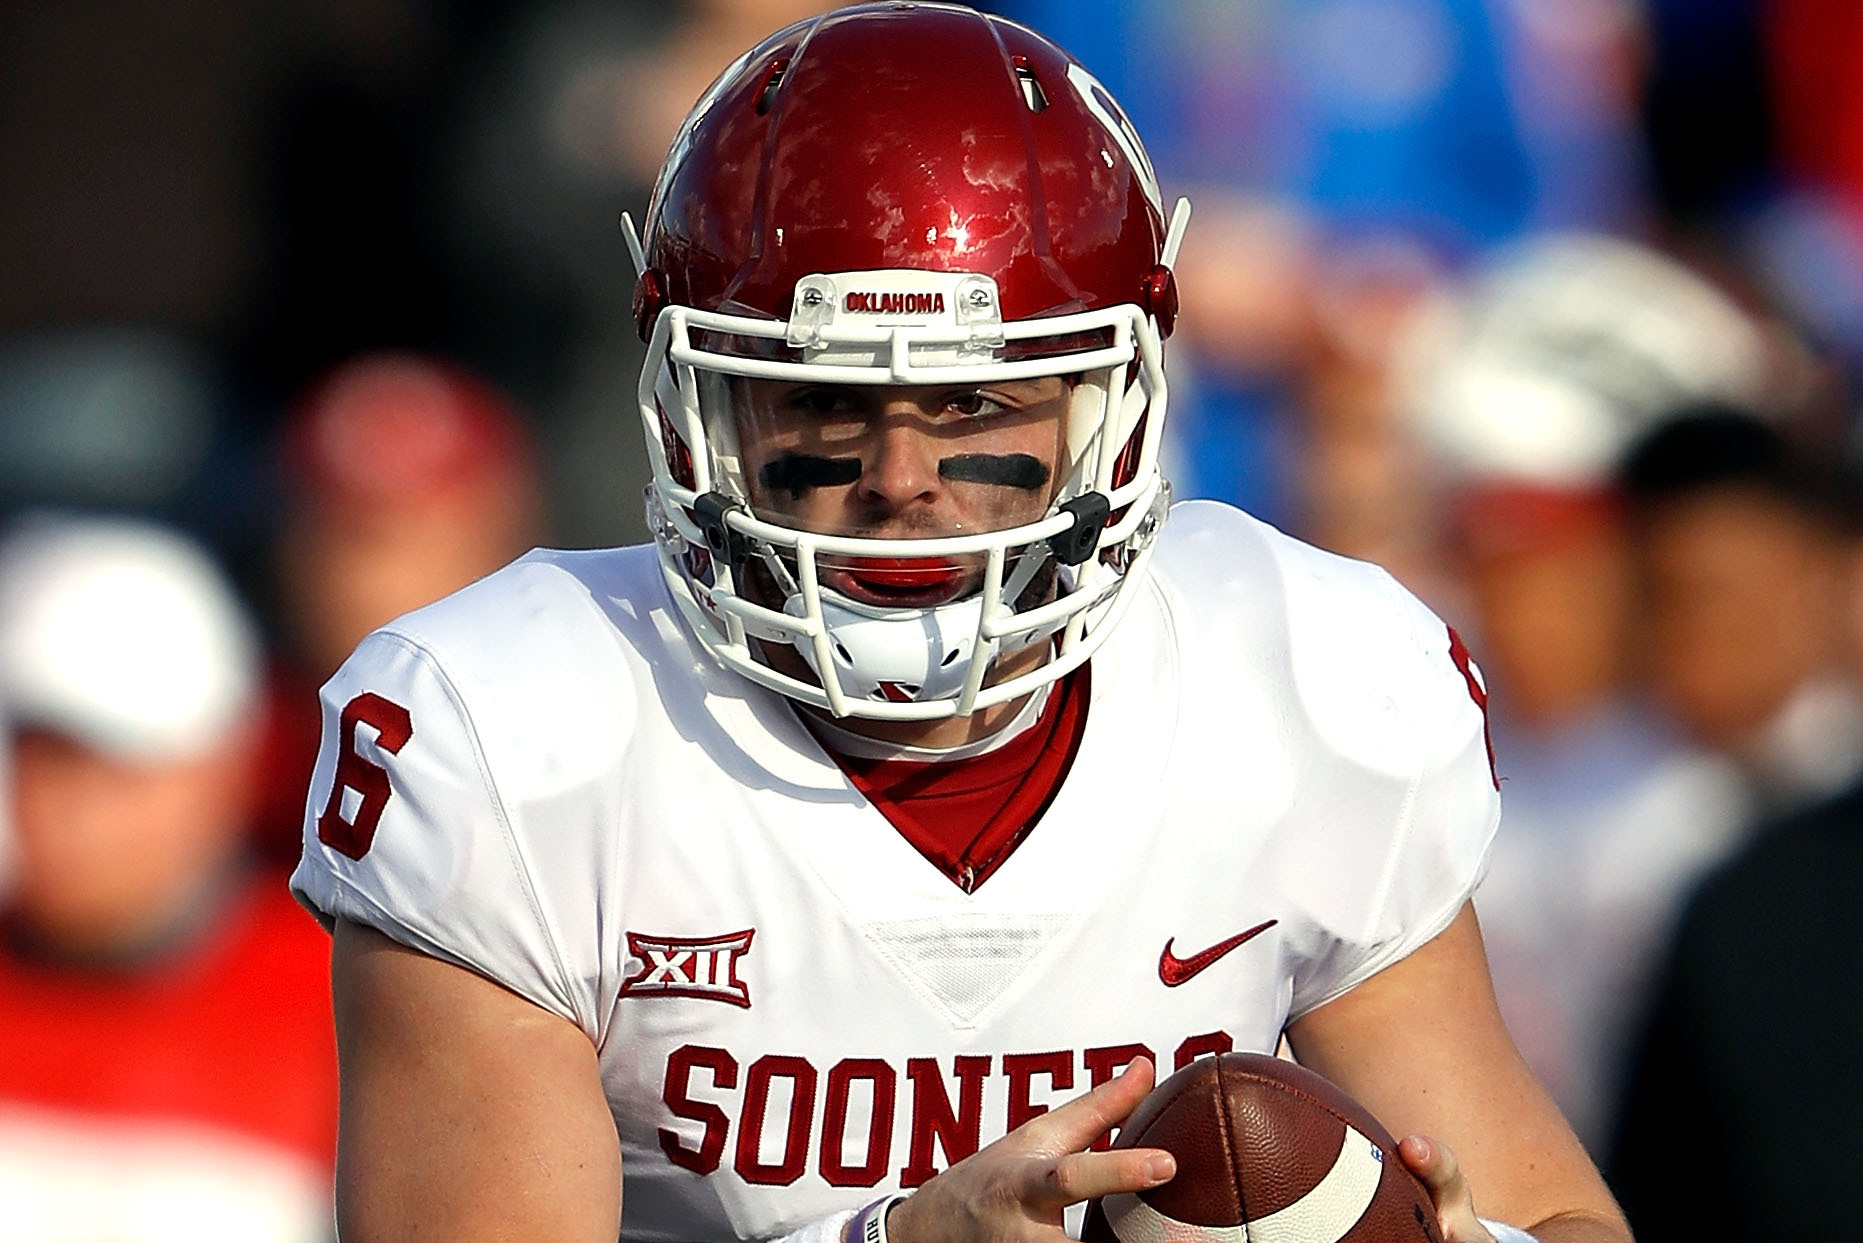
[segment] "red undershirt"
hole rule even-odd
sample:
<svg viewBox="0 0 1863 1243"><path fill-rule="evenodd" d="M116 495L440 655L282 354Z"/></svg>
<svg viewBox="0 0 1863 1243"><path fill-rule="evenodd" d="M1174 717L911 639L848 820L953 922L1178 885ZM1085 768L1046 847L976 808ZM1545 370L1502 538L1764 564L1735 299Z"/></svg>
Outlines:
<svg viewBox="0 0 1863 1243"><path fill-rule="evenodd" d="M1013 852L1047 808L1066 775L1084 732L1089 685L1088 670L1084 667L1060 679L1036 723L1000 747L963 760L878 759L830 753L855 787L888 819L907 841L965 892L974 892Z"/></svg>

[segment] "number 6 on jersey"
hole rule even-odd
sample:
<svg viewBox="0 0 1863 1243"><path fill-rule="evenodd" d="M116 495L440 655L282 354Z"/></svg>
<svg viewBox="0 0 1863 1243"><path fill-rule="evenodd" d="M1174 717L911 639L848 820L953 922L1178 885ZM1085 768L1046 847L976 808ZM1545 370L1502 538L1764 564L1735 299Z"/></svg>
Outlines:
<svg viewBox="0 0 1863 1243"><path fill-rule="evenodd" d="M340 750L329 800L317 822L318 840L351 859L358 860L369 850L391 790L388 770L359 754L355 733L359 722L367 724L377 732L376 747L388 754L397 754L412 736L411 717L405 708L371 691L352 698L340 716ZM361 800L349 820L342 815L345 790L354 790Z"/></svg>

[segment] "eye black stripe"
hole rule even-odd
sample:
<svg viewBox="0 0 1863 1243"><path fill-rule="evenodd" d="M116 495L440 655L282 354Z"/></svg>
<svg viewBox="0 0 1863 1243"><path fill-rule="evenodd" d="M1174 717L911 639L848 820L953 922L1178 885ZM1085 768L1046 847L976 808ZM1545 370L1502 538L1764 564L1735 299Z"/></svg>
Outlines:
<svg viewBox="0 0 1863 1243"><path fill-rule="evenodd" d="M1050 469L1034 456L1017 453L1002 455L978 454L957 455L940 460L939 471L941 477L951 481L990 484L1032 491L1046 484L1050 477Z"/></svg>
<svg viewBox="0 0 1863 1243"><path fill-rule="evenodd" d="M765 464L759 472L759 480L767 491L787 491L794 497L819 487L841 486L853 483L861 473L861 464L856 458L828 458L791 453L784 455Z"/></svg>

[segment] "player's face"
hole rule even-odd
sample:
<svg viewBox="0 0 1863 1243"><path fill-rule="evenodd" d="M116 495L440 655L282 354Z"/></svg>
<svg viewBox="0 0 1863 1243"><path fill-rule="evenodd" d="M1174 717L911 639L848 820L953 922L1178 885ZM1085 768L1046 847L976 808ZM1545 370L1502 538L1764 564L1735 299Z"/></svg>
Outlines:
<svg viewBox="0 0 1863 1243"><path fill-rule="evenodd" d="M1061 484L1066 417L1073 383L1064 377L1042 378L964 386L855 386L743 380L735 393L743 467L753 509L763 516L815 533L891 539L931 538L1002 530L1036 521L1047 512ZM981 555L935 567L918 560L891 564L874 558L822 560L824 584L865 602L906 607L937 604L974 590L983 564Z"/></svg>

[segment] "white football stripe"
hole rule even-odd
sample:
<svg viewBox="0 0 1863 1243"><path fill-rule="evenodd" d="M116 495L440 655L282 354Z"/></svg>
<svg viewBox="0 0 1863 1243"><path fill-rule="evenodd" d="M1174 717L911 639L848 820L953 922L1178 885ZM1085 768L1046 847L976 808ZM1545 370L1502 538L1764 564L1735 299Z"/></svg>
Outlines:
<svg viewBox="0 0 1863 1243"><path fill-rule="evenodd" d="M1256 1220L1229 1227L1201 1226L1177 1220L1154 1209L1133 1193L1106 1197L1102 1206L1115 1235L1124 1243L1335 1243L1359 1220L1373 1199L1384 1169L1378 1148L1367 1138L1348 1125L1334 1166L1314 1188L1296 1202Z"/></svg>

